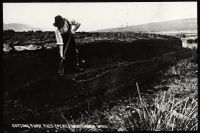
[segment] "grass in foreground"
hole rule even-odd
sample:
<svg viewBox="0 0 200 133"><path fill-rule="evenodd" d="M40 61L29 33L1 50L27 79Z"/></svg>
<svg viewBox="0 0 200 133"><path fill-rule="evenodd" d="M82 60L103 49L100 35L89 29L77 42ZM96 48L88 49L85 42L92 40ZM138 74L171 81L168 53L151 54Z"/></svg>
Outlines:
<svg viewBox="0 0 200 133"><path fill-rule="evenodd" d="M161 90L163 89L158 89L161 91L150 94L145 95L140 92L140 86L136 82L138 97L136 98L132 97L122 100L116 101L117 105L110 109L103 111L95 111L92 116L89 116L81 119L78 123L85 124L85 123L89 124L106 125L109 130L126 131L134 131L138 130L147 131L198 131L198 97L197 74L197 64L190 59L186 59L181 61L176 65L172 67L168 70L161 75L163 75L162 79L160 83L154 85L154 89L162 88L164 86L170 88L166 91ZM69 130L74 131L73 129L69 127ZM97 128L94 130L99 131ZM85 129L80 129L81 131Z"/></svg>

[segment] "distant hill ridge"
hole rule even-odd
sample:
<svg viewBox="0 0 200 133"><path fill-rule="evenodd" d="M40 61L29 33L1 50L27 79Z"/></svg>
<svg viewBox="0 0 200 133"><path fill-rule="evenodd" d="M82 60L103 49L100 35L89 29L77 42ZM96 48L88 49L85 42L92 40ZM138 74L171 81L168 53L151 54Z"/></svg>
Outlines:
<svg viewBox="0 0 200 133"><path fill-rule="evenodd" d="M32 31L30 30L37 31L42 29L39 28L30 26L30 25L18 23L11 23L7 24L3 23L3 30L7 30L22 31Z"/></svg>
<svg viewBox="0 0 200 133"><path fill-rule="evenodd" d="M197 31L197 18L191 18L187 19L183 19L166 21L159 22L155 22L144 24L135 25L123 27L119 27L113 28L104 29L93 31L94 32L155 32L172 31L195 30ZM25 24L17 23L11 23L7 24L3 23L3 30L7 30L22 31L29 31L33 30L34 31L41 30L41 29L37 27L33 27L29 25Z"/></svg>
<svg viewBox="0 0 200 133"><path fill-rule="evenodd" d="M124 27L120 27L105 29L95 31L97 32L153 32L170 31L187 30L197 30L197 18L190 18L188 19L172 20L169 21L155 22L145 24L135 25Z"/></svg>

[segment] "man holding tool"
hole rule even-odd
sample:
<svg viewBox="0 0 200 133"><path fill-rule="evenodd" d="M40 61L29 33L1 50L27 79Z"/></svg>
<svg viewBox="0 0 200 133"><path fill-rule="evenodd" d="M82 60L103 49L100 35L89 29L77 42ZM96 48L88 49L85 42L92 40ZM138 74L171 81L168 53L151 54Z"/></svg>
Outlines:
<svg viewBox="0 0 200 133"><path fill-rule="evenodd" d="M70 57L74 57L76 61L76 70L80 72L84 70L80 67L80 65L79 52L77 46L77 44L75 42L74 35L76 30L80 27L80 23L78 23L75 21L70 21L70 22L66 19L59 15L55 17L55 21L53 25L56 27L55 34L57 43L55 44L59 45L59 50L61 59L59 67L59 74L62 76L64 73L64 64L63 64L66 57L66 51L67 53L67 58Z"/></svg>

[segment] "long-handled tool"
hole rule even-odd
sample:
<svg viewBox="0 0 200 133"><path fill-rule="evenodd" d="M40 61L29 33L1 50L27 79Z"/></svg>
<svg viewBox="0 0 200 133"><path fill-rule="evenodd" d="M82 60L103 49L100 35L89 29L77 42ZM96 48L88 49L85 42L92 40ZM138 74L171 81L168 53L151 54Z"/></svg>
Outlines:
<svg viewBox="0 0 200 133"><path fill-rule="evenodd" d="M59 66L59 74L62 75L64 74L64 68L63 64L65 57L66 59L65 55L68 48L69 44L71 40L71 38L73 34L71 33L69 33L69 35L68 39L66 43L66 46L63 52L64 58L61 59Z"/></svg>

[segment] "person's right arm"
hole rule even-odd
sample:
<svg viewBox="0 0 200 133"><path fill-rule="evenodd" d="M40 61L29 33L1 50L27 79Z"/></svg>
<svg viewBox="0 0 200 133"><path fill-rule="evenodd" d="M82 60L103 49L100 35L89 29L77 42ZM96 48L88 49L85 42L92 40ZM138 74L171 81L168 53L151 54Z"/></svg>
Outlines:
<svg viewBox="0 0 200 133"><path fill-rule="evenodd" d="M59 46L60 54L61 58L64 58L63 51L63 43L64 45L63 40L61 34L58 29L55 31L56 40L56 44Z"/></svg>

